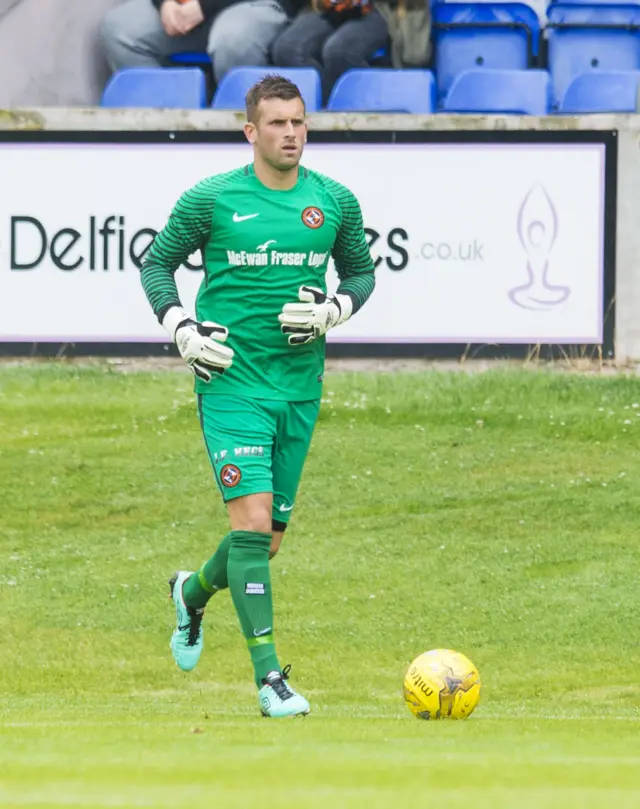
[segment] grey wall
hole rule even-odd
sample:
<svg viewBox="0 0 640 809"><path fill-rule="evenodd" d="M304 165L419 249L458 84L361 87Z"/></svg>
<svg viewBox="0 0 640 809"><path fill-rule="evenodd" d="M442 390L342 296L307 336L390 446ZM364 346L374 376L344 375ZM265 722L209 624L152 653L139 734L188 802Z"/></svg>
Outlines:
<svg viewBox="0 0 640 809"><path fill-rule="evenodd" d="M98 23L107 10L117 4L121 0L0 0L0 108L47 106L91 105L97 102L107 73L95 42L95 36Z"/></svg>
<svg viewBox="0 0 640 809"><path fill-rule="evenodd" d="M0 17L7 13L8 10L13 6L17 4L21 0L0 0Z"/></svg>

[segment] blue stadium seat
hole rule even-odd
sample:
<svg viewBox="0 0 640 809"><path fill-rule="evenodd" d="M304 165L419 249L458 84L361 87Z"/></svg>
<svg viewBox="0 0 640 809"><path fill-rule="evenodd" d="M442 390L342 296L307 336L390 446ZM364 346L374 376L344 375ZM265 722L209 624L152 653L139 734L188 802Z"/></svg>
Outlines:
<svg viewBox="0 0 640 809"><path fill-rule="evenodd" d="M207 66L211 64L211 58L207 52L187 51L170 55L169 60L172 64L179 65L197 65Z"/></svg>
<svg viewBox="0 0 640 809"><path fill-rule="evenodd" d="M548 20L546 30L548 53L548 65L552 77L553 95L553 108L557 111L572 80L581 74L596 71L640 70L640 5L567 3L551 4L548 9Z"/></svg>
<svg viewBox="0 0 640 809"><path fill-rule="evenodd" d="M375 51L369 58L368 61L372 66L390 66L391 62L390 46L385 46Z"/></svg>
<svg viewBox="0 0 640 809"><path fill-rule="evenodd" d="M102 107L179 108L202 108L206 106L206 84L203 72L198 68L151 68L136 67L124 69L113 74L104 90L101 101Z"/></svg>
<svg viewBox="0 0 640 809"><path fill-rule="evenodd" d="M321 109L322 103L320 74L313 68L253 67L255 66L231 68L222 78L215 92L212 104L212 108L240 110L245 108L245 96L250 87L265 76L275 74L280 75L294 82L298 87L304 100L307 112L315 112Z"/></svg>
<svg viewBox="0 0 640 809"><path fill-rule="evenodd" d="M420 113L432 113L435 108L435 81L433 73L429 70L415 69L397 70L380 68L350 69L338 79L331 93L326 111L350 111Z"/></svg>
<svg viewBox="0 0 640 809"><path fill-rule="evenodd" d="M640 4L640 0L619 0L550 0L549 5L569 5L592 6L635 6Z"/></svg>
<svg viewBox="0 0 640 809"><path fill-rule="evenodd" d="M520 30L525 36L529 35L529 46L533 56L537 56L540 36L540 18L531 4L522 0L474 0L448 2L444 0L434 0L432 7L433 22L436 33L443 30L450 31L472 27L480 31L507 31Z"/></svg>
<svg viewBox="0 0 640 809"><path fill-rule="evenodd" d="M640 80L640 71L591 71L575 78L568 87L558 110L560 114L611 113L635 113L638 108L638 92Z"/></svg>
<svg viewBox="0 0 640 809"><path fill-rule="evenodd" d="M459 74L454 81L443 103L442 111L460 113L513 114L542 116L548 114L550 102L550 77L547 71L534 69L526 70L506 70L474 69Z"/></svg>
<svg viewBox="0 0 640 809"><path fill-rule="evenodd" d="M435 70L440 100L445 96L455 76L462 71L480 68L497 69L525 69L531 66L538 52L540 36L540 20L532 7L522 2L436 2L432 8L434 45L435 49Z"/></svg>

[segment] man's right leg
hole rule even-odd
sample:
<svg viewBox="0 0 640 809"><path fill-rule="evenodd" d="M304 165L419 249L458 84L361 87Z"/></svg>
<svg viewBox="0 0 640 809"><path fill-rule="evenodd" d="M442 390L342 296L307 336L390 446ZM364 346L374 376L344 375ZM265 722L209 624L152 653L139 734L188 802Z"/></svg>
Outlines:
<svg viewBox="0 0 640 809"><path fill-rule="evenodd" d="M154 67L161 66L171 54L189 51L205 51L210 23L201 25L187 35L174 37L167 35L162 26L159 13L150 0L128 0L109 11L103 20L100 29L100 39L107 62L112 72L129 67Z"/></svg>
<svg viewBox="0 0 640 809"><path fill-rule="evenodd" d="M313 11L309 11L299 15L277 38L272 46L272 58L274 65L284 67L312 67L322 72L321 56L323 45L334 30L332 26L324 17Z"/></svg>
<svg viewBox="0 0 640 809"><path fill-rule="evenodd" d="M374 8L371 12L360 19L350 20L342 24L332 36L328 39L323 48L322 59L324 67L323 76L323 87L324 103L328 102L332 90L339 77L348 70L358 68L365 68L369 66L369 60L376 51L386 45L388 41L388 31L386 22L383 16Z"/></svg>
<svg viewBox="0 0 640 809"><path fill-rule="evenodd" d="M212 596L218 592L229 588L228 567L229 557L234 536L234 522L232 519L232 529L222 540L212 557L205 562L198 571L178 571L170 580L170 595L176 606L177 620L177 627L172 636L171 648L177 664L181 669L188 671L195 667L201 655L203 638L201 626L205 608ZM283 531L272 531L269 535L270 542L269 559L276 554L282 540ZM271 505L265 510L270 512Z"/></svg>
<svg viewBox="0 0 640 809"><path fill-rule="evenodd" d="M198 395L198 412L205 445L218 487L225 503L258 492L268 492L271 498L271 450L275 429L268 414L253 400L232 396ZM197 571L183 570L177 572L170 581L170 593L176 609L176 626L171 639L171 648L176 664L185 671L193 670L199 659L203 648L202 618L206 604L217 591L229 587L228 568L234 533L233 528L222 540L214 555Z"/></svg>
<svg viewBox="0 0 640 809"><path fill-rule="evenodd" d="M247 65L260 66L269 64L269 54L272 43L287 24L287 16L278 3L271 0L244 0L222 10L215 18L212 25L207 48L212 60L215 79L218 83L230 69Z"/></svg>

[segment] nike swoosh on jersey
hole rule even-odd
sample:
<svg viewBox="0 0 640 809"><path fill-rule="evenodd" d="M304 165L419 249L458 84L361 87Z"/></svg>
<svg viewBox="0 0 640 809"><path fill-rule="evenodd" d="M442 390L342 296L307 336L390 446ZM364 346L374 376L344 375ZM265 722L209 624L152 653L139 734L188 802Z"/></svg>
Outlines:
<svg viewBox="0 0 640 809"><path fill-rule="evenodd" d="M271 633L271 627L267 627L266 629L258 630L253 629L253 633L255 637L258 637L267 635Z"/></svg>
<svg viewBox="0 0 640 809"><path fill-rule="evenodd" d="M240 216L237 212L234 212L233 219L234 222L240 222L257 217L260 213L255 213L253 214Z"/></svg>
<svg viewBox="0 0 640 809"><path fill-rule="evenodd" d="M280 505L279 507L279 511L282 512L287 512L292 510L294 506L294 505L287 506L283 505Z"/></svg>

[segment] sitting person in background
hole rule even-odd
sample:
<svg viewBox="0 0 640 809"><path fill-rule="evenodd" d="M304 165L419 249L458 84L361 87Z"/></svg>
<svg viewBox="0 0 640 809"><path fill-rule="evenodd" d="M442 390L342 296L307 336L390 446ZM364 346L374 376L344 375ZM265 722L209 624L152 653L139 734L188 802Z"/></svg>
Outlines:
<svg viewBox="0 0 640 809"><path fill-rule="evenodd" d="M249 65L267 65L269 61L269 49L276 36L285 28L296 5L295 0L199 0L126 0L109 12L104 18L100 34L107 62L112 71L135 66L153 67L165 65L170 56L187 51L207 52L212 58L214 76L217 82L231 67Z"/></svg>
<svg viewBox="0 0 640 809"><path fill-rule="evenodd" d="M372 4L371 0L312 0L312 10L297 17L289 27L279 34L272 47L272 59L275 65L283 67L315 67L322 75L324 105L326 104L335 82L347 69L368 67L373 54L388 44L388 28L384 18Z"/></svg>

